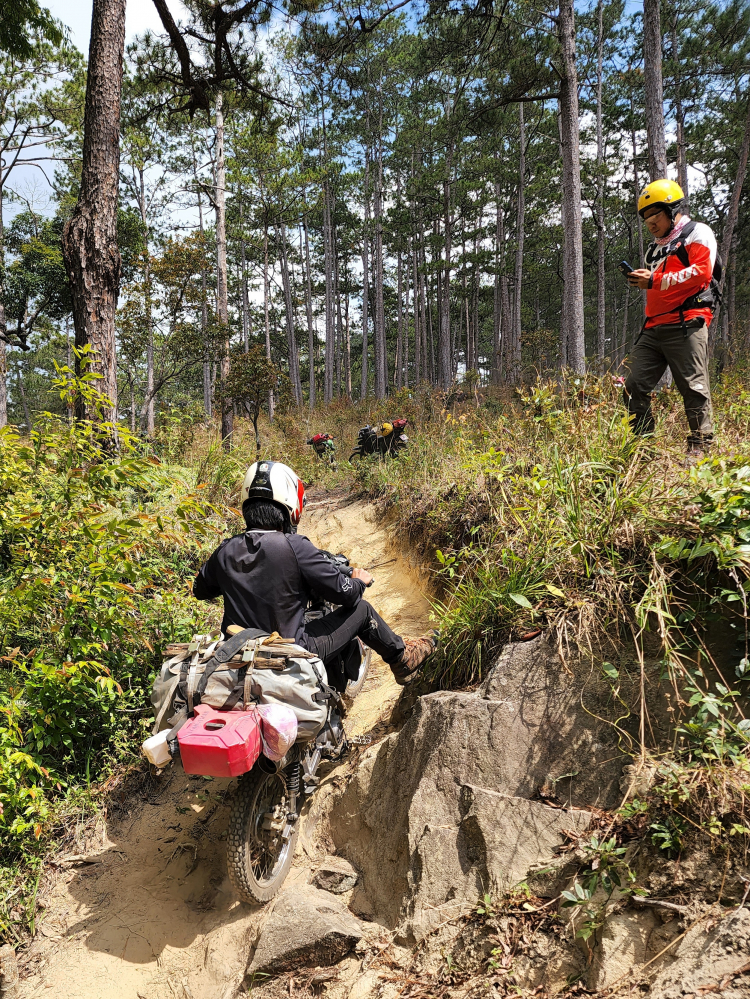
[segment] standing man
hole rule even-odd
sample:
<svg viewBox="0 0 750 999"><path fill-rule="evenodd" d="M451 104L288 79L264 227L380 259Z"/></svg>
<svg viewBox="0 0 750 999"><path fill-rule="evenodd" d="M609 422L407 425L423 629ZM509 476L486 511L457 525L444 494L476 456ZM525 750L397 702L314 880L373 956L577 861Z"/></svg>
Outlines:
<svg viewBox="0 0 750 999"><path fill-rule="evenodd" d="M681 212L685 194L678 184L664 178L648 184L640 193L638 211L654 239L645 253L646 268L633 270L627 277L631 286L647 290L644 325L630 353L628 374L624 389L624 401L631 416L634 432L641 434L653 433L655 423L651 405L651 394L668 366L682 396L689 427L687 442L688 463L694 463L704 456L713 439L712 409L708 368L708 331L715 303L712 281L717 252L716 238L707 224L693 221Z"/></svg>

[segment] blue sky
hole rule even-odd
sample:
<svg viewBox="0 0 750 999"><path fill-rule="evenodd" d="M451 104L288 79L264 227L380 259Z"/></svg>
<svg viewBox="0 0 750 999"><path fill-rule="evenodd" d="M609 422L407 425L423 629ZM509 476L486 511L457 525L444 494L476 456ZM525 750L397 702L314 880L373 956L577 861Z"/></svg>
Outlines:
<svg viewBox="0 0 750 999"><path fill-rule="evenodd" d="M92 5L91 0L44 0L44 6L47 6L53 15L69 27L71 40L87 56L88 50ZM161 24L152 0L127 0L126 11L126 37L128 41L147 29L160 30Z"/></svg>

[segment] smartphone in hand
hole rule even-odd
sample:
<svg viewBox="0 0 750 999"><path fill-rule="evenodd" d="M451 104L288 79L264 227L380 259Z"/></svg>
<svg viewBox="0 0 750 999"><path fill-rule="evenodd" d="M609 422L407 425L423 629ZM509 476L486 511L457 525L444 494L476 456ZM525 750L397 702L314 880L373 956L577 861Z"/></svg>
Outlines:
<svg viewBox="0 0 750 999"><path fill-rule="evenodd" d="M626 278L634 269L627 260L621 260L618 267L621 272Z"/></svg>

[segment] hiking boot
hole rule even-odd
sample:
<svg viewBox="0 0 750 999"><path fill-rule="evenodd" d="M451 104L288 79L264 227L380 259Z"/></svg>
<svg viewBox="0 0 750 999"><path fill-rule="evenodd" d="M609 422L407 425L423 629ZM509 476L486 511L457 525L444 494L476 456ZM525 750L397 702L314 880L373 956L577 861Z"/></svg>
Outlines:
<svg viewBox="0 0 750 999"><path fill-rule="evenodd" d="M397 683L403 686L412 680L425 661L435 650L437 644L434 636L421 636L417 638L404 638L405 648L400 659L390 667Z"/></svg>
<svg viewBox="0 0 750 999"><path fill-rule="evenodd" d="M706 457L706 451L702 448L700 446L690 445L683 463L686 468L692 467L696 465Z"/></svg>

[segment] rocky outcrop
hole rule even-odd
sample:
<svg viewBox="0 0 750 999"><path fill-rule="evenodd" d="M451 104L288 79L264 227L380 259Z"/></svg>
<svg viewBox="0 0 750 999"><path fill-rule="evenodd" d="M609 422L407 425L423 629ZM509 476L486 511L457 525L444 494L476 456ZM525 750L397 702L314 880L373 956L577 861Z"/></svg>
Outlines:
<svg viewBox="0 0 750 999"><path fill-rule="evenodd" d="M720 995L726 999L745 999L750 993L750 912L745 908L740 908L715 921L714 926L707 931L707 923L710 928L710 916L692 927L677 948L674 962L654 980L649 994L652 999L684 999L688 997Z"/></svg>
<svg viewBox="0 0 750 999"><path fill-rule="evenodd" d="M247 968L247 977L251 980L256 973L274 974L304 966L325 966L335 964L356 945L362 937L362 926L337 896L310 886L290 887L278 897L269 916L261 927L252 957Z"/></svg>
<svg viewBox="0 0 750 999"><path fill-rule="evenodd" d="M354 908L398 927L404 939L418 939L483 894L504 891L536 871L560 867L556 853L568 834L581 834L591 819L583 804L610 805L617 796L622 764L609 726L596 721L596 697L586 711L581 702L589 677L568 676L554 651L542 637L534 642L507 646L481 689L473 693L437 692L420 698L404 727L367 752L331 815L331 831L337 848L362 870L363 882L353 898ZM531 799L540 791L553 795L556 789L569 807L564 809ZM597 697L605 699L610 691L602 684Z"/></svg>
<svg viewBox="0 0 750 999"><path fill-rule="evenodd" d="M336 856L327 856L317 869L313 881L316 887L337 895L344 894L355 887L359 878L358 872L345 858Z"/></svg>

